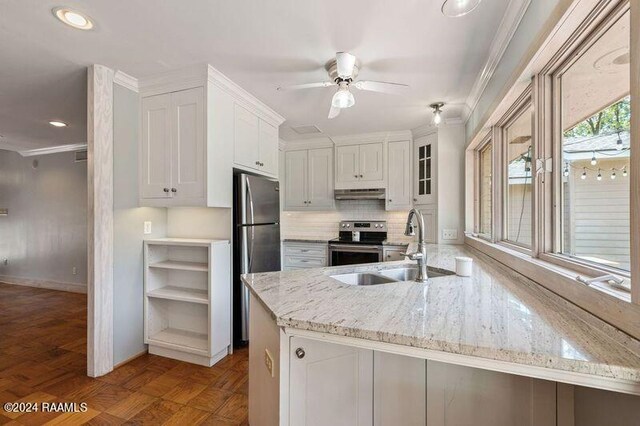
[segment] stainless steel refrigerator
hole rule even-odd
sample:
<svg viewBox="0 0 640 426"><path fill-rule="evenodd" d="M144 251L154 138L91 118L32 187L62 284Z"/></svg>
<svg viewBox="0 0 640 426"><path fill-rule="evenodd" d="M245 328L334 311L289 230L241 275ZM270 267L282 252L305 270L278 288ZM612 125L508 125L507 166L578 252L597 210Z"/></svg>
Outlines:
<svg viewBox="0 0 640 426"><path fill-rule="evenodd" d="M279 216L280 212L279 197L279 185L278 181L246 174L235 174L234 179L234 292L234 342L236 346L246 344L249 338L249 291L240 279L240 274L276 271L281 270Z"/></svg>

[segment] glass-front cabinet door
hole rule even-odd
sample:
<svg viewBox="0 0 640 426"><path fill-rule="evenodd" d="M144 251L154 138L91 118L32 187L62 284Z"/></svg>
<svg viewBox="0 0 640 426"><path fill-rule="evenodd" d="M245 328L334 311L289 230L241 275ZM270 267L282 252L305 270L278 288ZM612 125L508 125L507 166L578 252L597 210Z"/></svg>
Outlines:
<svg viewBox="0 0 640 426"><path fill-rule="evenodd" d="M435 133L416 139L414 143L415 147L415 153L414 157L415 161L414 173L415 177L414 186L414 203L419 205L426 204L435 204L437 200L436 197L436 166L435 161L437 149L437 134Z"/></svg>

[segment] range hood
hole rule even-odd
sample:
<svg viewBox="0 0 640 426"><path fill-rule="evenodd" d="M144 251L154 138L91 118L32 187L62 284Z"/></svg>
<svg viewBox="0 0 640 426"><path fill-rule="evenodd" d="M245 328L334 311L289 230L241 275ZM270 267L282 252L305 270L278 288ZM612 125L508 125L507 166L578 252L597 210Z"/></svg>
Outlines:
<svg viewBox="0 0 640 426"><path fill-rule="evenodd" d="M376 189L347 189L335 190L334 195L335 200L381 200L385 199L386 192L384 188L380 188Z"/></svg>

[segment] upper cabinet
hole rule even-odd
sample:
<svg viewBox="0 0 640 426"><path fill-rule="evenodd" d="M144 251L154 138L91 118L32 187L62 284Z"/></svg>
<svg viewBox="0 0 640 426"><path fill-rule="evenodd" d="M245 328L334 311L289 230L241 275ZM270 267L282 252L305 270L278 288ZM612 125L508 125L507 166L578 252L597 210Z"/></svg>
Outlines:
<svg viewBox="0 0 640 426"><path fill-rule="evenodd" d="M285 190L284 209L288 211L329 210L334 209L333 161L333 148L319 148L314 149L289 151L285 152L285 178L284 186Z"/></svg>
<svg viewBox="0 0 640 426"><path fill-rule="evenodd" d="M388 143L388 182L386 196L386 210L407 210L411 208L413 195L412 184L412 143L409 139L405 141L394 141Z"/></svg>
<svg viewBox="0 0 640 426"><path fill-rule="evenodd" d="M415 177L413 186L414 192L414 200L415 204L435 204L437 201L437 173L436 169L437 147L437 133L432 133L423 137L416 139L414 143L414 175Z"/></svg>
<svg viewBox="0 0 640 426"><path fill-rule="evenodd" d="M234 163L236 167L259 173L273 176L277 175L278 167L278 132L277 128L236 103L234 110L234 129L235 133L234 154Z"/></svg>
<svg viewBox="0 0 640 426"><path fill-rule="evenodd" d="M336 165L335 184L336 189L355 189L386 188L384 168L384 142L370 143L355 145L345 145L337 146L335 152Z"/></svg>
<svg viewBox="0 0 640 426"><path fill-rule="evenodd" d="M150 77L139 81L141 100L141 132L139 178L140 205L164 207L179 206L231 207L233 194L232 176L234 167L255 173L275 177L278 173L278 128L284 119L210 66L199 66L174 73Z"/></svg>

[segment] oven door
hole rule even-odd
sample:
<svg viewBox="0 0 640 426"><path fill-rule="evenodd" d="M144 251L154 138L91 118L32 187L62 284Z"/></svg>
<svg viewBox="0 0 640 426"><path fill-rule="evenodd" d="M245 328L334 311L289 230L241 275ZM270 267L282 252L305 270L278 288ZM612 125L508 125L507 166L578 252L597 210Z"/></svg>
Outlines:
<svg viewBox="0 0 640 426"><path fill-rule="evenodd" d="M383 253L382 246L350 244L329 244L329 258L330 266L335 266L383 262Z"/></svg>

